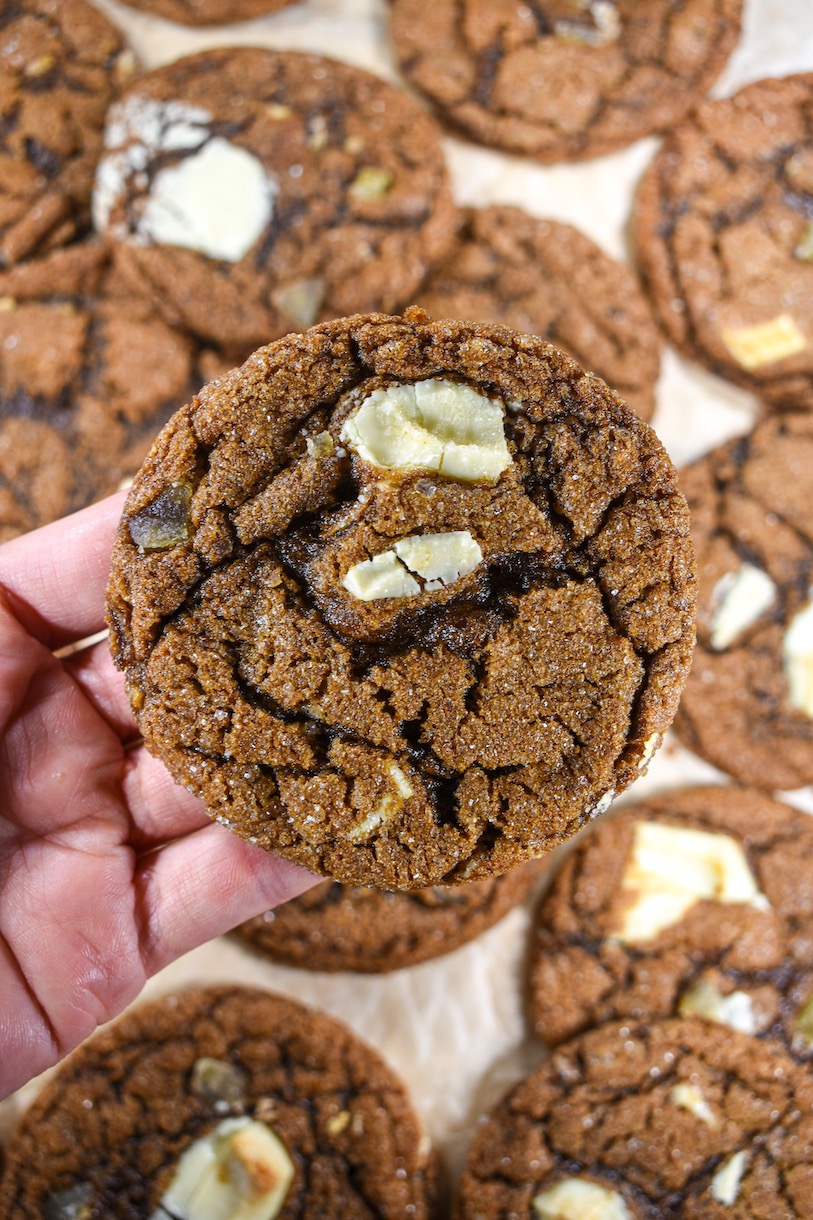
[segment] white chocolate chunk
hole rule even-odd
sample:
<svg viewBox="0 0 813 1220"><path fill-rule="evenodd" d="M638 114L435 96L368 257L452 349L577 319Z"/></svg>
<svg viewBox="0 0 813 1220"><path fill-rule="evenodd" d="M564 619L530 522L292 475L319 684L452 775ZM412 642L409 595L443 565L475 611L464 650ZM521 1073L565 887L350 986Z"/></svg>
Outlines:
<svg viewBox="0 0 813 1220"><path fill-rule="evenodd" d="M724 328L721 332L722 341L732 356L741 367L749 371L777 362L805 351L808 345L806 338L791 315L782 314L768 321L746 328Z"/></svg>
<svg viewBox="0 0 813 1220"><path fill-rule="evenodd" d="M387 550L366 561L353 565L348 571L342 581L343 587L359 600L366 601L417 596L421 591L419 584L400 561L393 550Z"/></svg>
<svg viewBox="0 0 813 1220"><path fill-rule="evenodd" d="M776 600L777 588L769 576L761 569L749 563L744 563L737 571L727 573L717 581L712 592L711 603L714 607L710 623L710 638L712 647L719 651L726 650L738 636L760 618Z"/></svg>
<svg viewBox="0 0 813 1220"><path fill-rule="evenodd" d="M704 899L727 903L745 903L761 910L769 908L768 900L758 889L741 846L731 836L643 821L636 823L632 856L621 883L622 892L631 895L632 901L623 912L621 929L614 933L614 939L633 945L645 943L678 922L695 903Z"/></svg>
<svg viewBox="0 0 813 1220"><path fill-rule="evenodd" d="M216 136L207 142L200 151L161 171L155 176L141 221L141 233L153 242L196 250L210 257L236 263L249 251L271 220L277 185L267 174L261 162L249 152Z"/></svg>
<svg viewBox="0 0 813 1220"><path fill-rule="evenodd" d="M387 768L391 782L391 790L385 793L376 809L354 826L347 836L354 841L369 837L373 832L390 820L400 811L404 804L413 794L413 789L407 777L397 764L392 763Z"/></svg>
<svg viewBox="0 0 813 1220"><path fill-rule="evenodd" d="M811 995L797 1013L794 1024L794 1041L800 1042L807 1047L813 1047L813 995Z"/></svg>
<svg viewBox="0 0 813 1220"><path fill-rule="evenodd" d="M580 42L593 46L602 46L617 41L621 32L621 20L617 9L612 0L588 0L588 2L577 4L577 7L588 10L594 22L593 27L581 25L576 22L564 19L554 22L554 34L567 41Z"/></svg>
<svg viewBox="0 0 813 1220"><path fill-rule="evenodd" d="M639 771L644 770L648 765L661 743L661 734L656 732L645 741L642 755L637 765Z"/></svg>
<svg viewBox="0 0 813 1220"><path fill-rule="evenodd" d="M680 1108L686 1110L710 1127L715 1128L719 1126L719 1121L698 1087L688 1083L681 1083L671 1088L669 1096L671 1101Z"/></svg>
<svg viewBox="0 0 813 1220"><path fill-rule="evenodd" d="M717 1201L726 1205L732 1205L737 1199L741 1182L745 1170L748 1154L746 1150L738 1152L719 1168L712 1179L710 1190L711 1196Z"/></svg>
<svg viewBox="0 0 813 1220"><path fill-rule="evenodd" d="M395 542L393 550L408 568L426 581L426 590L432 590L450 583L474 570L482 560L481 548L468 530L443 533L413 536Z"/></svg>
<svg viewBox="0 0 813 1220"><path fill-rule="evenodd" d="M329 456L334 452L334 443L331 434L326 431L322 431L314 436L306 438L306 449L309 456L317 459Z"/></svg>
<svg viewBox="0 0 813 1220"><path fill-rule="evenodd" d="M783 638L783 666L788 685L790 704L813 719L813 601L809 601L805 608L794 616Z"/></svg>
<svg viewBox="0 0 813 1220"><path fill-rule="evenodd" d="M275 289L270 293L273 304L295 323L304 329L308 328L316 321L327 291L327 284L324 279L316 277L295 281Z"/></svg>
<svg viewBox="0 0 813 1220"><path fill-rule="evenodd" d="M753 1035L757 1032L757 1024L754 1012L752 997L746 992L734 991L724 996L709 979L701 978L684 993L679 1002L679 1012L681 1016L695 1015L709 1020L746 1034Z"/></svg>
<svg viewBox="0 0 813 1220"><path fill-rule="evenodd" d="M161 1207L179 1220L273 1220L281 1211L295 1172L293 1163L283 1143L266 1124L247 1118L226 1119L187 1149L180 1158L176 1173L161 1201Z"/></svg>
<svg viewBox="0 0 813 1220"><path fill-rule="evenodd" d="M396 385L372 392L343 426L340 438L365 461L381 469L420 469L435 471L457 480L495 482L511 462L503 427L504 412L500 403L485 397L467 385L438 379L430 379L412 384Z"/></svg>
<svg viewBox="0 0 813 1220"><path fill-rule="evenodd" d="M558 1182L550 1189L534 1197L532 1205L539 1220L632 1220L631 1214L620 1194L591 1181L568 1177Z"/></svg>
<svg viewBox="0 0 813 1220"><path fill-rule="evenodd" d="M794 250L795 257L801 261L809 262L813 262L813 220L807 226L799 243Z"/></svg>

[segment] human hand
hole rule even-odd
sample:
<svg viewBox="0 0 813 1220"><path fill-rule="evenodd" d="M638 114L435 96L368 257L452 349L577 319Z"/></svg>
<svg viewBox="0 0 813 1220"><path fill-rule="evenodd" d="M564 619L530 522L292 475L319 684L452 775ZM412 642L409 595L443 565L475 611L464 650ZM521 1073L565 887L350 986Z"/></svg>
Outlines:
<svg viewBox="0 0 813 1220"><path fill-rule="evenodd" d="M310 886L312 875L251 845L210 821L202 803L174 783L163 765L146 752L129 709L123 678L115 669L105 640L59 658L54 652L101 630L109 558L125 495L121 494L0 547L0 1026L0 1098L57 1061L136 996L147 978L181 954Z"/></svg>

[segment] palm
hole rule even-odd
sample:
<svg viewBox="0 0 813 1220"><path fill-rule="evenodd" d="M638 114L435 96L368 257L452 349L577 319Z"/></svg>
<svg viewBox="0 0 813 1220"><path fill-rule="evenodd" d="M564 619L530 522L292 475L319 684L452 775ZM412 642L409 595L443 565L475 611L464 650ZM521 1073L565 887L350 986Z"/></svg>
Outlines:
<svg viewBox="0 0 813 1220"><path fill-rule="evenodd" d="M0 549L0 949L0 1097L57 1060L137 995L147 977L184 952L307 886L310 876L259 851L210 822L201 803L174 784L162 766L139 745L120 676L115 670L104 642L60 659L51 652L102 627L102 597L112 539L122 502L119 496Z"/></svg>

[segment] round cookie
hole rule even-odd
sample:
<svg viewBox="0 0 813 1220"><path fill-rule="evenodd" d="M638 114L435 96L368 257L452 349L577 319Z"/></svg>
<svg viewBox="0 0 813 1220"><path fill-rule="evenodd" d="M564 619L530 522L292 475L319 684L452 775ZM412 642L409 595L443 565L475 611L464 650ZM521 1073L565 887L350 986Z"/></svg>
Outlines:
<svg viewBox="0 0 813 1220"><path fill-rule="evenodd" d="M580 159L609 152L679 122L719 75L739 36L742 0L651 0L644 6L636 0L538 0L532 6L501 0L392 0L392 38L400 65L409 82L425 94L447 121L475 140L547 162Z"/></svg>
<svg viewBox="0 0 813 1220"><path fill-rule="evenodd" d="M424 1220L434 1214L435 1161L400 1081L382 1059L338 1021L288 998L253 989L223 986L183 993L139 1007L79 1048L48 1082L21 1121L7 1149L7 1169L0 1188L0 1214L20 1220L73 1220L77 1217L134 1220L262 1215L268 1219L409 1215Z"/></svg>
<svg viewBox="0 0 813 1220"><path fill-rule="evenodd" d="M578 842L539 907L530 964L529 1010L537 1033L552 1046L589 1027L614 1019L649 1020L665 1017L697 1015L748 1034L783 1039L795 1056L808 1057L813 1051L813 1030L806 1004L813 977L813 893L809 884L813 862L813 819L752 789L705 787L674 792L606 820Z"/></svg>
<svg viewBox="0 0 813 1220"><path fill-rule="evenodd" d="M515 207L495 206L481 210L470 210L454 248L416 296L416 302L434 317L501 323L544 338L602 377L644 420L649 420L655 407L655 384L659 374L661 339L635 275L603 252L595 243L570 225L535 218Z"/></svg>
<svg viewBox="0 0 813 1220"><path fill-rule="evenodd" d="M488 1220L533 1216L535 1220L680 1220L732 1220L813 1218L813 1079L780 1048L758 1043L744 1035L696 1020L648 1023L608 1024L569 1042L508 1094L479 1127L461 1183L455 1220Z"/></svg>
<svg viewBox="0 0 813 1220"><path fill-rule="evenodd" d="M212 816L263 846L346 884L405 890L499 874L567 838L645 769L674 712L693 648L694 578L687 510L668 459L653 432L600 381L547 343L502 327L430 320L416 309L403 318L374 315L339 320L269 345L181 410L165 429L132 487L117 534L108 592L111 645L145 741L178 781L204 798Z"/></svg>
<svg viewBox="0 0 813 1220"><path fill-rule="evenodd" d="M813 72L781 79L768 79L751 84L731 98L705 103L663 145L642 180L636 200L633 228L639 266L667 336L684 354L759 395L767 404L813 409L813 223L809 204L813 188Z"/></svg>
<svg viewBox="0 0 813 1220"><path fill-rule="evenodd" d="M805 412L766 419L748 435L716 449L679 474L692 511L692 531L698 557L698 641L693 666L676 721L678 732L689 747L740 781L771 789L793 789L813 782L813 500L810 475L813 468L813 416Z"/></svg>
<svg viewBox="0 0 813 1220"><path fill-rule="evenodd" d="M89 226L91 191L107 108L117 88L135 69L133 53L123 49L122 37L103 15L82 0L16 0L0 8L0 78L2 93L3 139L0 148L0 266L8 266L28 256L62 244Z"/></svg>
<svg viewBox="0 0 813 1220"><path fill-rule="evenodd" d="M144 76L111 109L94 195L96 228L116 245L119 275L139 294L151 296L168 320L241 357L276 337L337 315L405 304L451 242L457 221L435 123L410 97L378 78L345 64L315 56L253 48L230 48L194 54Z"/></svg>
<svg viewBox="0 0 813 1220"><path fill-rule="evenodd" d="M433 887L407 893L348 887L326 880L296 898L243 924L236 932L241 938L276 962L305 969L332 972L387 973L441 956L480 936L526 898L539 872L535 861L504 876L453 887Z"/></svg>
<svg viewBox="0 0 813 1220"><path fill-rule="evenodd" d="M191 26L215 24L230 24L260 17L288 6L296 0L127 0L128 5L137 9L149 12L168 20Z"/></svg>

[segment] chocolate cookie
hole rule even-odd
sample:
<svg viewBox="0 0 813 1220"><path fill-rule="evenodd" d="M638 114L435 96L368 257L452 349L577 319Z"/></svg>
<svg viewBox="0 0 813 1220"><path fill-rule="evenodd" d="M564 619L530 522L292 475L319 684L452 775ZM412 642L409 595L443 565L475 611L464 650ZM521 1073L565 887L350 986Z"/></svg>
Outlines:
<svg viewBox="0 0 813 1220"><path fill-rule="evenodd" d="M793 789L813 781L813 483L813 416L801 413L765 420L747 436L720 447L681 472L681 484L689 500L699 568L698 648L676 724L688 747L741 781L765 788Z"/></svg>
<svg viewBox="0 0 813 1220"><path fill-rule="evenodd" d="M80 0L9 0L0 7L0 65L2 132L0 147L0 265L9 265L38 251L62 244L89 226L91 191L107 108L116 89L136 67L132 52L124 50L121 35L94 7Z"/></svg>
<svg viewBox="0 0 813 1220"><path fill-rule="evenodd" d="M537 1033L553 1046L588 1027L613 1019L649 1020L669 1016L700 1016L749 1034L783 1038L794 1053L807 1058L813 1051L812 1011L807 1013L808 975L813 976L813 893L809 884L813 862L813 819L750 789L705 787L671 793L604 822L577 844L540 907L531 958L530 1009Z"/></svg>
<svg viewBox="0 0 813 1220"><path fill-rule="evenodd" d="M323 882L283 905L243 924L236 933L275 962L311 970L385 973L442 956L479 936L525 899L539 871L534 861L504 876L451 887L436 886L406 894Z"/></svg>
<svg viewBox="0 0 813 1220"><path fill-rule="evenodd" d="M505 1098L479 1128L461 1184L456 1220L496 1220L511 1216L550 1220L679 1220L813 1218L813 1078L778 1047L768 1047L744 1035L696 1020L606 1025L568 1043Z"/></svg>
<svg viewBox="0 0 813 1220"><path fill-rule="evenodd" d="M178 23L194 26L213 24L228 24L260 17L288 6L296 0L126 0L130 6Z"/></svg>
<svg viewBox="0 0 813 1220"><path fill-rule="evenodd" d="M502 323L547 339L603 378L647 421L653 413L655 384L659 373L661 344L658 331L634 274L605 254L595 243L571 226L554 221L537 219L514 207L498 206L467 212L466 223L449 255L418 293L415 300L433 316Z"/></svg>
<svg viewBox="0 0 813 1220"><path fill-rule="evenodd" d="M634 231L640 268L667 336L681 351L773 404L813 409L813 73L752 83L732 98L703 103L686 123L665 142L642 181L635 208Z"/></svg>
<svg viewBox="0 0 813 1220"><path fill-rule="evenodd" d="M654 434L599 380L543 341L496 326L431 322L417 309L403 318L376 315L342 319L265 347L175 415L131 489L117 536L108 593L111 645L147 745L180 782L204 798L213 816L259 844L347 884L405 890L499 874L563 841L644 770L674 712L693 646L694 572L686 508L669 462Z"/></svg>
<svg viewBox="0 0 813 1220"><path fill-rule="evenodd" d="M392 0L392 35L399 64L410 82L427 96L446 120L474 139L544 161L573 160L608 153L652 132L664 130L681 120L720 73L739 36L742 0L650 0L644 6L636 0L536 0L530 5L507 0Z"/></svg>
<svg viewBox="0 0 813 1220"><path fill-rule="evenodd" d="M121 479L137 470L155 436L168 417L202 382L195 369L195 352L190 339L169 327L147 301L121 294L102 246L86 243L65 248L0 274L0 538L6 539L65 514L115 490Z"/></svg>
<svg viewBox="0 0 813 1220"><path fill-rule="evenodd" d="M412 99L378 78L347 65L314 56L252 48L231 48L192 55L141 78L111 110L94 196L96 227L118 246L118 272L138 293L152 297L167 319L244 358L255 346L323 319L360 310L397 307L407 301L450 243L458 222L434 122Z"/></svg>
<svg viewBox="0 0 813 1220"><path fill-rule="evenodd" d="M76 1050L45 1087L22 1120L8 1148L7 1172L0 1187L0 1216L17 1220L116 1220L234 1220L238 1217L287 1220L325 1217L410 1216L426 1220L434 1211L435 1161L401 1083L377 1054L337 1021L288 998L253 989L223 986L179 994L138 1008Z"/></svg>

